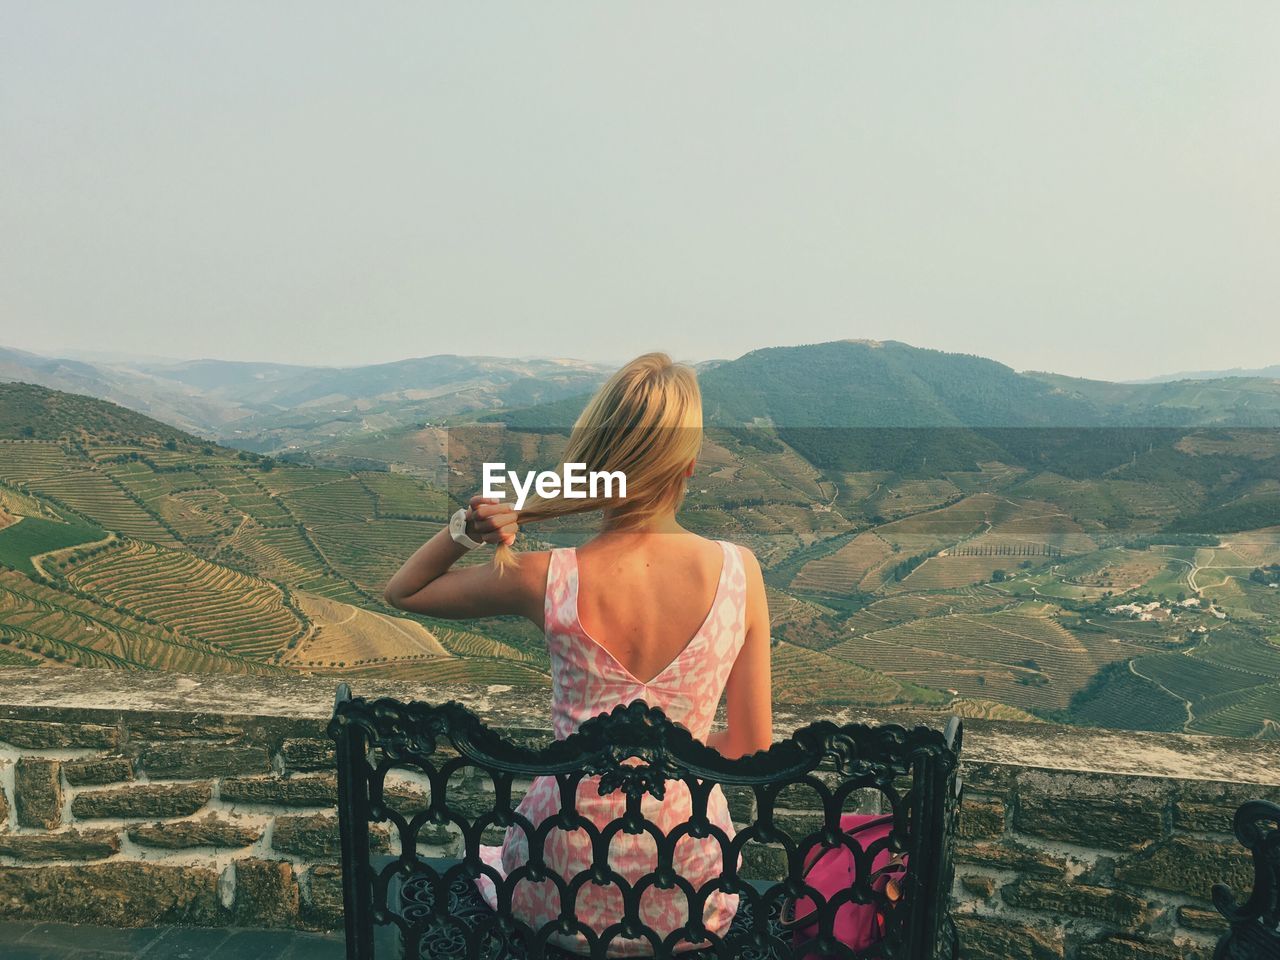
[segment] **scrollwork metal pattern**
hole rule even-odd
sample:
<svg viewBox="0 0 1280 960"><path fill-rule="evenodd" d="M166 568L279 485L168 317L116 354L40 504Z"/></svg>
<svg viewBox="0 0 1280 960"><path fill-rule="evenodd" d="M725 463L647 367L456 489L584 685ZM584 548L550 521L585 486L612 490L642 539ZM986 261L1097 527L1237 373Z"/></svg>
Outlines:
<svg viewBox="0 0 1280 960"><path fill-rule="evenodd" d="M462 705L355 699L343 684L329 729L338 746L339 801L349 959L372 960L375 924L399 929L406 957L534 960L570 956L556 946L557 939L581 934L593 959L624 948L660 957L712 958L932 960L952 945L946 903L951 883L950 842L958 809L959 721L946 730L816 722L754 756L730 761L639 700L587 721L572 736L534 748L503 738ZM807 854L840 845L850 851L857 866L855 884L826 901L802 881ZM885 937L876 947L856 953L833 937L835 914L845 903L874 903L883 912ZM591 839L592 865L579 876L561 877L544 859L544 844L551 830L583 830ZM536 930L511 912L513 889L522 882L552 882L560 893L560 917ZM609 839L620 832L652 835L656 869L631 883L609 865ZM478 851L487 830L525 830L530 852L528 863L504 878L481 860ZM676 847L685 836L719 843L722 871L698 890L679 874ZM894 818L888 837L864 847L839 829L840 816L869 797ZM663 936L641 922L641 901L648 889L683 890L687 907L683 924ZM693 807L689 821L665 835L642 814L645 796L661 800L673 780L687 784ZM556 777L562 800L560 813L536 825L519 813L517 785L539 776ZM728 837L707 817L707 799L715 783L748 799L753 816ZM575 892L588 883L617 884L624 905L621 917L581 918L574 913ZM910 857L900 899L892 900L870 880L872 859L885 846ZM575 810L577 791L582 784L606 794L625 796L625 814L601 828ZM818 935L801 949L777 922L789 904L806 895L818 906ZM703 906L714 891L738 896L737 916L722 937L702 926ZM394 802L385 779L392 770L416 771L430 784L422 803ZM399 854L376 870L369 855L369 824L387 822L398 839ZM421 835L427 829L461 838L461 859L432 860L419 854ZM786 868L766 883L749 881L752 854L768 846ZM786 803L789 788L809 790L813 813L800 825ZM474 881L487 874L498 890L496 912L475 897ZM467 776L487 787L479 800L458 791Z"/></svg>
<svg viewBox="0 0 1280 960"><path fill-rule="evenodd" d="M1280 805L1262 800L1245 802L1236 812L1233 823L1235 837L1253 854L1254 882L1249 899L1240 904L1226 884L1216 884L1211 891L1214 905L1230 924L1230 930L1219 940L1213 960L1280 960Z"/></svg>

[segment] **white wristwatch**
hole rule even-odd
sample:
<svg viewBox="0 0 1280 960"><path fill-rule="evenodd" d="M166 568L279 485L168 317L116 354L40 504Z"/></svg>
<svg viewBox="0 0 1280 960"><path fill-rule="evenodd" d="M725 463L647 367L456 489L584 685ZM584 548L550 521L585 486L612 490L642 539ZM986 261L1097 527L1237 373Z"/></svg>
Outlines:
<svg viewBox="0 0 1280 960"><path fill-rule="evenodd" d="M458 544L468 550L483 546L485 542L474 540L466 534L467 509L463 508L458 510L450 519L448 527L451 538Z"/></svg>

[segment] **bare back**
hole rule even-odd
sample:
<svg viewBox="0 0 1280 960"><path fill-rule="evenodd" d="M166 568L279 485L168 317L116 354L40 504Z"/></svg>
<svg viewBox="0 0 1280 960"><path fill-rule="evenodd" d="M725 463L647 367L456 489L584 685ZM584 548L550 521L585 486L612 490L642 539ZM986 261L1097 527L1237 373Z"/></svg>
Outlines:
<svg viewBox="0 0 1280 960"><path fill-rule="evenodd" d="M583 629L637 679L651 679L680 654L705 621L714 600L725 560L721 545L690 533L674 533L600 538L576 550L579 574L578 611Z"/></svg>

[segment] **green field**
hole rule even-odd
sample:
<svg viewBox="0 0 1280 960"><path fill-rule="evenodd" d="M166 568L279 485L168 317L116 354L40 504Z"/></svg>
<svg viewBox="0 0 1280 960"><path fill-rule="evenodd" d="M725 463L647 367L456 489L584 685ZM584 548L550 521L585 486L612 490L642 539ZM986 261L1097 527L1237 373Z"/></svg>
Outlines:
<svg viewBox="0 0 1280 960"><path fill-rule="evenodd" d="M17 522L0 530L0 564L30 574L37 573L31 559L40 554L101 539L107 535L105 530L95 524L79 519L52 520L42 516L24 516Z"/></svg>

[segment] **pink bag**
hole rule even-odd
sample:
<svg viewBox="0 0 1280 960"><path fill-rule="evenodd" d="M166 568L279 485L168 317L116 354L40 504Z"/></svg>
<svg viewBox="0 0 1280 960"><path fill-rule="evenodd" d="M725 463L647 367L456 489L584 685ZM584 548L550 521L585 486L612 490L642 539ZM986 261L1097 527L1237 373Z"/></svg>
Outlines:
<svg viewBox="0 0 1280 960"><path fill-rule="evenodd" d="M845 846L824 849L815 846L806 857L804 882L826 900L854 884L856 868L852 852ZM833 934L837 940L855 950L864 950L883 939L885 922L882 910L877 903L845 903L838 907L833 926ZM908 859L905 854L895 854L886 847L877 852L872 861L871 887L892 902L901 897L901 885ZM889 815L846 814L841 817L841 829L864 849L886 837L891 830L893 818ZM798 948L817 936L819 925L814 902L808 896L795 901L789 918L784 917L783 926L793 930L793 945ZM823 955L809 954L807 960L824 960Z"/></svg>

